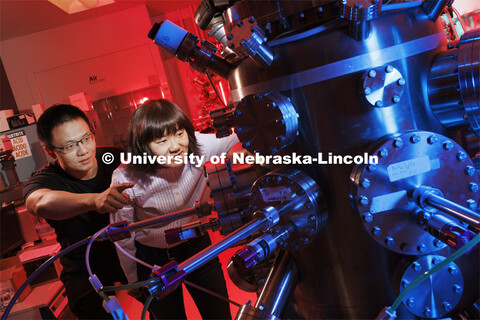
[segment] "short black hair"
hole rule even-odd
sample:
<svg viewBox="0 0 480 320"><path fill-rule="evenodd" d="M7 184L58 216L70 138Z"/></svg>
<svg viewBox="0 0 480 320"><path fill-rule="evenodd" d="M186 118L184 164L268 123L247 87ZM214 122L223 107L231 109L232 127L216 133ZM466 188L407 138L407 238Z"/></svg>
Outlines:
<svg viewBox="0 0 480 320"><path fill-rule="evenodd" d="M84 112L77 107L69 104L55 104L44 111L44 112L40 117L37 122L37 133L40 140L45 147L51 147L52 133L53 129L62 124L76 119L83 119L87 124L92 131L92 128L88 118Z"/></svg>
<svg viewBox="0 0 480 320"><path fill-rule="evenodd" d="M133 114L129 126L128 135L127 150L133 155L142 155L144 154L153 155L148 145L153 141L161 138L166 135L175 134L178 130L185 129L189 139L188 153L198 155L200 147L196 138L194 126L186 114L176 104L169 100L165 99L150 100L139 106ZM133 165L128 166L135 170L150 173L154 173L159 166L155 164L149 165L144 164L140 166Z"/></svg>

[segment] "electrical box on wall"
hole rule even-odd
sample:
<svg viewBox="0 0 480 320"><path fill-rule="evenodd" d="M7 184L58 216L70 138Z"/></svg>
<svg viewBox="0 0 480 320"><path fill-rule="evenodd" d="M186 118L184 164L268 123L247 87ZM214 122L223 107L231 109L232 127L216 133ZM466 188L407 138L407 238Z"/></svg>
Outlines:
<svg viewBox="0 0 480 320"><path fill-rule="evenodd" d="M83 111L86 112L94 109L93 108L92 102L88 94L83 92L79 92L81 93L74 94L69 96L70 102L73 105L79 108Z"/></svg>
<svg viewBox="0 0 480 320"><path fill-rule="evenodd" d="M31 108L35 116L36 120L38 120L41 115L45 110L45 106L42 104L36 104L31 106L33 107Z"/></svg>

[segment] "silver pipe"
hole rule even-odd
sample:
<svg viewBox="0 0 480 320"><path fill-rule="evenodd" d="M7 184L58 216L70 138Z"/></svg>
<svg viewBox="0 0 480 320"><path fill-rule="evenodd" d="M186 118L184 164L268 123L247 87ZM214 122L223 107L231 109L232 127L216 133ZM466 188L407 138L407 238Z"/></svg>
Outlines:
<svg viewBox="0 0 480 320"><path fill-rule="evenodd" d="M198 214L200 212L197 205L194 207L185 209L164 215L148 219L133 223L129 225L129 230L134 231L138 229L142 229L155 227L182 218ZM211 209L210 202L209 204Z"/></svg>
<svg viewBox="0 0 480 320"><path fill-rule="evenodd" d="M287 251L281 251L278 255L260 295L256 303L255 307L264 310L267 314L272 315L278 318L281 318L284 307L288 301L296 285L298 277L298 270L296 264Z"/></svg>
<svg viewBox="0 0 480 320"><path fill-rule="evenodd" d="M426 204L443 212L448 214L457 219L464 222L478 230L479 230L480 226L480 216L475 212L435 194L429 193L425 199Z"/></svg>
<svg viewBox="0 0 480 320"><path fill-rule="evenodd" d="M250 222L234 232L229 235L219 242L207 248L188 259L182 263L178 265L178 270L183 270L187 274L193 271L199 267L239 241L244 239L248 236L268 225L268 222L266 218L261 219L257 219Z"/></svg>
<svg viewBox="0 0 480 320"><path fill-rule="evenodd" d="M187 274L193 271L239 241L244 239L255 232L265 227L268 229L278 222L278 217L303 205L308 196L298 196L278 210L272 207L267 207L262 210L256 211L253 215L254 219L250 222L234 232L230 234L220 241L198 253L182 263L178 265L178 270L183 270Z"/></svg>

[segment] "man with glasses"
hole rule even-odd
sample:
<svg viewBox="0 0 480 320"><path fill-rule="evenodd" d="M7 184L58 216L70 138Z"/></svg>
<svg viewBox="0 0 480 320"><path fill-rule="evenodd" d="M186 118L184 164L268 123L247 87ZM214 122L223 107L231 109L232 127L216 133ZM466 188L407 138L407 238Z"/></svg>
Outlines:
<svg viewBox="0 0 480 320"><path fill-rule="evenodd" d="M62 250L92 235L109 224L109 213L114 213L119 209L128 204L128 196L122 191L133 186L132 182L110 186L112 173L119 164L120 149L113 147L96 147L95 138L92 128L84 112L72 105L60 104L48 108L37 121L37 133L47 153L56 160L37 171L28 179L24 187L24 196L27 209L33 214L44 218L54 228ZM102 300L90 284L85 262L86 246L82 246L59 258L63 268L59 279L64 283L71 311L80 319L112 319L102 306ZM113 244L109 240L93 243L90 253L90 260L92 272L97 275L104 286L109 286L118 281L122 283L126 281ZM100 159L105 152L113 153L116 161L107 165Z"/></svg>

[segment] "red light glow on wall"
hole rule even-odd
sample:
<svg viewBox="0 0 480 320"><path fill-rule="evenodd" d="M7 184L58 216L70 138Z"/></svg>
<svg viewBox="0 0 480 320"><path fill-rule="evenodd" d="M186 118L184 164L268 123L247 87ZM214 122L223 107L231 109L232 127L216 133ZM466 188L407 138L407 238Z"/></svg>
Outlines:
<svg viewBox="0 0 480 320"><path fill-rule="evenodd" d="M138 101L138 105L140 105L144 103L150 99L148 97L144 97Z"/></svg>

